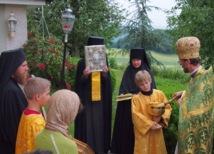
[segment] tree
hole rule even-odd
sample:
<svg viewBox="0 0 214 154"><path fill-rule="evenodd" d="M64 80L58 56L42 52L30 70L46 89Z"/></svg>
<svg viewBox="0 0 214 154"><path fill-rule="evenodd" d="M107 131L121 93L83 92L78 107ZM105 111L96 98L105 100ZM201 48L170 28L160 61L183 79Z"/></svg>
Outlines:
<svg viewBox="0 0 214 154"><path fill-rule="evenodd" d="M107 44L112 44L111 39L119 35L118 29L122 20L124 19L122 12L118 6L114 1L110 0L71 0L68 2L71 6L72 10L76 17L73 29L68 39L68 47L72 54L78 56L80 52L82 52L87 41L88 36L93 35L101 36L105 38ZM58 0L51 0L44 8L44 16L49 31L54 35L62 39L64 35L62 31L61 24L61 16L62 12L65 8L65 4L64 1ZM28 13L28 30L37 29L38 32L38 25L40 25L42 14L41 8L39 8L34 11Z"/></svg>
<svg viewBox="0 0 214 154"><path fill-rule="evenodd" d="M160 39L161 40L151 25L151 21L148 16L147 11L152 11L152 9L159 9L158 7L152 6L147 5L148 0L130 0L131 4L137 9L131 14L131 18L129 19L127 19L127 21L124 27L124 33L128 34L127 35L124 40L125 43L124 46L133 47L141 47L147 49L145 50L151 49L151 47L157 44L159 44Z"/></svg>
<svg viewBox="0 0 214 154"><path fill-rule="evenodd" d="M147 5L147 2L149 2L149 0L129 0L136 10L131 14L131 16L124 25L123 30L124 37L119 40L118 45L125 49L134 48L140 47L145 49L147 52L150 59L150 62L153 64L161 65L161 63L157 61L159 60L154 59L149 51L155 49L156 51L163 52L170 52L166 50L170 49L171 52L170 45L169 36L163 31L159 30L155 30L151 25L151 21L148 16L147 12L152 10L154 9L161 10L159 7ZM128 50L124 50L125 53Z"/></svg>
<svg viewBox="0 0 214 154"><path fill-rule="evenodd" d="M213 29L214 21L214 1L212 0L178 0L175 2L177 2L176 6L169 12L171 15L168 19L169 28L171 29L170 32L173 36L175 41L179 38L181 37L188 36L195 36L199 38L201 42L201 47L200 54L202 58L205 65L213 65L214 63L214 52L213 50L214 46L213 41L214 43L214 33ZM179 15L176 15L177 11L181 11Z"/></svg>
<svg viewBox="0 0 214 154"><path fill-rule="evenodd" d="M159 42L161 43L157 44L156 44L150 48L151 50L161 53L167 54L171 54L175 52L173 48L172 47L173 42L172 37L165 31L167 30L155 29L154 31L159 38L161 38L161 40Z"/></svg>

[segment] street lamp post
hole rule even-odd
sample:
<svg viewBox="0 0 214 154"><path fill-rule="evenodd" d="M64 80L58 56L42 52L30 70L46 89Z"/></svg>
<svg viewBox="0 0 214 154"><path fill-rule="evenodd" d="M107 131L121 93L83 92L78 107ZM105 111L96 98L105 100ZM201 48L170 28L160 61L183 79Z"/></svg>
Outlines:
<svg viewBox="0 0 214 154"><path fill-rule="evenodd" d="M70 4L69 6L68 4L65 10L62 14L62 29L65 35L64 39L64 43L63 60L61 74L61 81L60 88L62 89L66 88L65 79L65 74L64 76L65 68L66 52L67 45L68 39L68 35L72 30L75 18L75 16L70 8Z"/></svg>

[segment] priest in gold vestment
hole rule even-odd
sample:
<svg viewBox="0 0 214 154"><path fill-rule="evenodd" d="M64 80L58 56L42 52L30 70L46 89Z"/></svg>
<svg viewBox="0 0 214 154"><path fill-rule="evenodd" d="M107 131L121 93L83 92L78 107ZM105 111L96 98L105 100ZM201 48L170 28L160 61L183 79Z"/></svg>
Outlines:
<svg viewBox="0 0 214 154"><path fill-rule="evenodd" d="M213 72L212 67L204 69L200 63L199 48L200 50L200 42L198 38L194 37L185 37L179 39L176 43L176 49L178 53L179 62L183 69L185 73L190 73L191 79L187 86L186 90L175 93L173 97L178 100L179 106L180 104L179 111L178 136L178 141L176 153L181 154L211 154L213 149L213 129L214 119L213 115L214 101L214 89Z"/></svg>

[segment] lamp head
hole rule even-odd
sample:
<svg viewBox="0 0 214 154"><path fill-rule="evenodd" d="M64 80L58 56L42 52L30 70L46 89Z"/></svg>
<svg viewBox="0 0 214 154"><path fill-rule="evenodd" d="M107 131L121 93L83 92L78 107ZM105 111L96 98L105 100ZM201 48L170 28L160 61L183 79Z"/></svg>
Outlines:
<svg viewBox="0 0 214 154"><path fill-rule="evenodd" d="M62 14L62 29L65 34L69 34L72 30L75 18L75 16L70 8L70 4L69 6L68 4L65 10Z"/></svg>
<svg viewBox="0 0 214 154"><path fill-rule="evenodd" d="M14 17L14 13L12 11L10 15L10 16L7 21L8 25L9 36L12 38L16 37L15 36L17 21L18 20Z"/></svg>

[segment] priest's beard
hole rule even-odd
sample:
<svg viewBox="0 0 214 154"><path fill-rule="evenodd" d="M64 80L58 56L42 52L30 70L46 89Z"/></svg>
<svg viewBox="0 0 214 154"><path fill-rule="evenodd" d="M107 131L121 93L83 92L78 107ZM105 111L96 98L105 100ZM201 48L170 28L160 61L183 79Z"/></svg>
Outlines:
<svg viewBox="0 0 214 154"><path fill-rule="evenodd" d="M26 83L28 78L27 79L28 75L28 72L27 71L23 73L17 72L13 75L14 78L19 84L24 85Z"/></svg>
<svg viewBox="0 0 214 154"><path fill-rule="evenodd" d="M189 70L187 68L183 68L184 73L189 73Z"/></svg>
<svg viewBox="0 0 214 154"><path fill-rule="evenodd" d="M183 67L184 74L185 73L189 73L189 71L187 67Z"/></svg>

